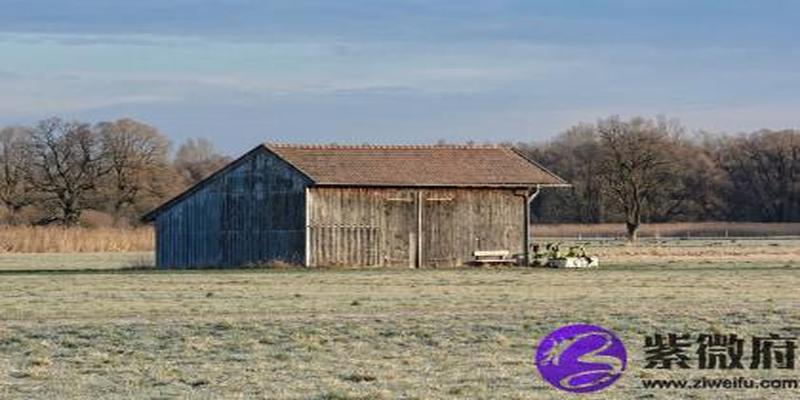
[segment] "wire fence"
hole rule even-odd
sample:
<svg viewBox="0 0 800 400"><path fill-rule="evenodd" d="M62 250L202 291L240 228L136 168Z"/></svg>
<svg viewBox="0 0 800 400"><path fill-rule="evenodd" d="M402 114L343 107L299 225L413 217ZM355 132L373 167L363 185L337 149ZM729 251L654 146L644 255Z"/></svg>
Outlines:
<svg viewBox="0 0 800 400"><path fill-rule="evenodd" d="M673 247L678 248L701 247L705 248L722 247L728 248L737 247L765 247L769 246L792 247L800 247L800 236L780 236L766 237L762 236L750 237L727 237L711 236L640 238L633 244L624 237L590 237L580 235L572 237L532 237L532 242L540 244L555 243L562 243L566 245L585 245L593 247L617 247L634 245L638 247Z"/></svg>
<svg viewBox="0 0 800 400"><path fill-rule="evenodd" d="M642 224L638 232L639 241L668 240L794 240L800 238L800 223L753 223L731 222L693 222L691 223L658 223ZM531 229L532 236L549 239L602 241L607 240L627 240L627 232L623 223L604 223L600 224L532 224Z"/></svg>

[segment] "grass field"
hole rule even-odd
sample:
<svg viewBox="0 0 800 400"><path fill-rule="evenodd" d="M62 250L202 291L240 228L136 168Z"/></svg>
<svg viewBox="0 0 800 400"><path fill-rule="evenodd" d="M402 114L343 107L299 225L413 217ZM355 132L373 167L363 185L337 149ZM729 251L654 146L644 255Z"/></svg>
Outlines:
<svg viewBox="0 0 800 400"><path fill-rule="evenodd" d="M602 263L647 265L651 264L676 263L762 262L775 263L784 263L800 260L800 239L773 238L753 239L642 239L638 245L630 245L624 240L580 240L565 238L549 238L544 241L561 243L563 251L574 245L585 245L589 254L599 256ZM153 265L154 255L148 251L133 251L129 252L5 253L0 253L0 271L51 270L79 270L134 269Z"/></svg>
<svg viewBox="0 0 800 400"><path fill-rule="evenodd" d="M105 270L132 269L144 266L154 266L154 252L104 252L102 253L12 253L0 254L0 272L17 271L49 271L72 270Z"/></svg>
<svg viewBox="0 0 800 400"><path fill-rule="evenodd" d="M670 222L666 223L645 223L641 225L638 234L639 238L666 238L709 237L751 237L800 236L800 223L769 223L747 222ZM531 228L534 236L543 237L591 237L622 238L626 236L626 229L624 223L570 224L550 224L534 223Z"/></svg>
<svg viewBox="0 0 800 400"><path fill-rule="evenodd" d="M600 257L601 262L636 264L687 263L754 262L769 262L776 263L800 260L800 240L796 238L790 239L777 238L749 239L642 239L634 246L623 240L582 240L559 238L547 239L547 241L561 243L561 249L566 250L569 246L584 245L588 253Z"/></svg>
<svg viewBox="0 0 800 400"><path fill-rule="evenodd" d="M616 385L590 398L790 398L799 392L760 390L726 391L655 391L642 389L640 378L732 376L695 370L666 372L643 369L642 335L658 332L734 332L743 335L776 333L800 335L800 264L789 261L640 262L610 263L596 270L503 269L394 270L89 271L20 271L23 265L34 267L32 255L0 273L0 398L270 398L309 399L564 398L540 379L532 362L537 339L564 323L585 322L604 326L620 334L631 356L629 369ZM766 375L745 369L735 376L797 377L794 371ZM79 268L83 261L55 255L63 268Z"/></svg>

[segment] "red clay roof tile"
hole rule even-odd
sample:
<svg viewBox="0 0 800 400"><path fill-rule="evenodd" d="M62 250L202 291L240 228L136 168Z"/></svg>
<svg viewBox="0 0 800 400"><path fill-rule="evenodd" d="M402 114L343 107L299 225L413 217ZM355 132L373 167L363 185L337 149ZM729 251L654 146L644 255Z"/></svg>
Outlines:
<svg viewBox="0 0 800 400"><path fill-rule="evenodd" d="M567 184L564 180L509 147L503 146L463 146L445 145L423 146L377 146L301 145L267 144L267 148L303 172L318 184L325 185L442 186L504 186L559 185Z"/></svg>

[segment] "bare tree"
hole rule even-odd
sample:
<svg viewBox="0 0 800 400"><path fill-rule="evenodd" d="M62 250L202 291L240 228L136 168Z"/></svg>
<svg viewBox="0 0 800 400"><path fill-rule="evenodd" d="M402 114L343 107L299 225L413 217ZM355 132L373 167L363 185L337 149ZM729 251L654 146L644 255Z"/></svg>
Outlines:
<svg viewBox="0 0 800 400"><path fill-rule="evenodd" d="M642 216L649 201L653 200L660 186L670 184L673 164L671 158L670 149L671 143L669 122L663 120L655 121L637 118L622 122L617 116L598 122L597 128L604 152L599 171L605 179L606 186L623 211L629 240L636 241L637 233L642 221Z"/></svg>
<svg viewBox="0 0 800 400"><path fill-rule="evenodd" d="M800 131L789 130L777 131L762 130L748 135L726 138L720 148L720 163L730 174L731 190L728 194L733 207L740 219L754 218L771 222L800 220Z"/></svg>
<svg viewBox="0 0 800 400"><path fill-rule="evenodd" d="M670 164L669 173L656 188L652 197L649 202L648 219L653 222L682 221L693 221L724 218L724 209L726 205L722 193L728 182L728 175L718 164L713 153L705 144L701 144L696 140L673 136L669 142L664 147L668 152Z"/></svg>
<svg viewBox="0 0 800 400"><path fill-rule="evenodd" d="M30 166L26 174L26 179L35 191L41 194L43 202L53 206L58 214L51 219L60 221L68 226L78 224L82 212L88 205L88 201L100 178L107 172L102 161L98 138L88 124L77 122L67 122L58 118L51 118L39 122L33 130L31 144L25 152Z"/></svg>
<svg viewBox="0 0 800 400"><path fill-rule="evenodd" d="M231 160L217 151L211 142L205 139L201 138L196 139L190 138L180 146L177 152L174 164L176 170L183 178L188 185L194 184L200 181L228 163Z"/></svg>
<svg viewBox="0 0 800 400"><path fill-rule="evenodd" d="M170 191L170 173L168 164L169 140L153 127L130 119L121 119L113 122L102 122L97 125L101 149L108 172L100 189L102 198L107 201L116 226L133 208L150 199L162 200Z"/></svg>
<svg viewBox="0 0 800 400"><path fill-rule="evenodd" d="M0 201L11 214L11 222L18 223L17 216L21 209L31 204L34 200L30 187L25 179L27 167L26 159L24 155L25 150L30 143L31 130L21 127L8 127L0 130Z"/></svg>
<svg viewBox="0 0 800 400"><path fill-rule="evenodd" d="M572 127L558 136L551 142L543 147L536 158L540 160L549 168L555 171L573 185L570 189L563 189L545 192L542 198L543 206L549 205L543 213L556 215L578 222L595 223L602 222L606 215L606 210L602 179L597 173L601 161L602 153L600 146L600 140L594 126L590 124L582 124Z"/></svg>

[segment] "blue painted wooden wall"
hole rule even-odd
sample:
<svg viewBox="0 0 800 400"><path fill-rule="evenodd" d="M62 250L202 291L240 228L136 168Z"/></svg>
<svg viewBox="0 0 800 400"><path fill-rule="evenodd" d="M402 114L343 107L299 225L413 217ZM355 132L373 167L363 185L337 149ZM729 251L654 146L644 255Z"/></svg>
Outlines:
<svg viewBox="0 0 800 400"><path fill-rule="evenodd" d="M224 266L235 266L279 260L302 264L305 256L305 189L311 182L307 177L265 149L261 148L251 152L172 205L156 217L156 259L158 267L169 268Z"/></svg>

